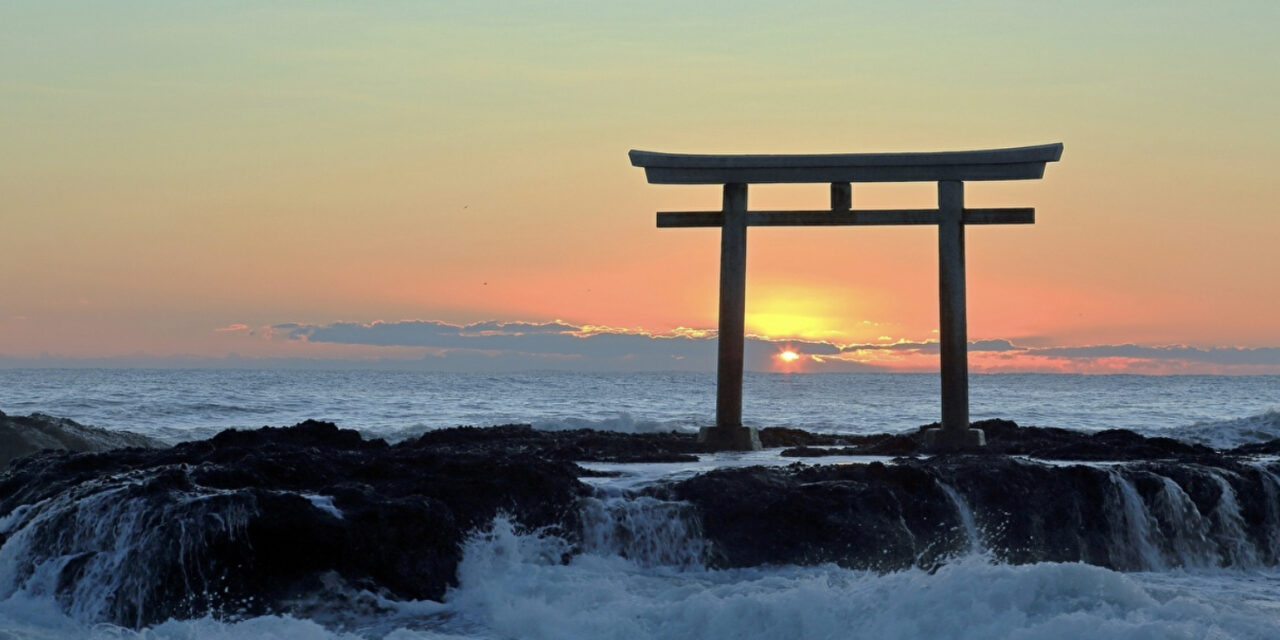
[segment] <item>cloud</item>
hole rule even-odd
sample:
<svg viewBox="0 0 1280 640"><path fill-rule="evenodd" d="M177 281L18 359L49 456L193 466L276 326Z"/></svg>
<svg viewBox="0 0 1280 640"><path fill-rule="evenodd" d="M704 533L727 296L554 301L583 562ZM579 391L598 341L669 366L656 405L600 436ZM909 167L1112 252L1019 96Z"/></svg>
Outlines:
<svg viewBox="0 0 1280 640"><path fill-rule="evenodd" d="M968 347L970 351L991 352L1001 352L1022 350L1022 348L1015 345L1008 340L1002 339L991 339L970 342Z"/></svg>
<svg viewBox="0 0 1280 640"><path fill-rule="evenodd" d="M842 347L841 351L847 353L853 353L867 351L907 351L933 353L937 353L939 349L937 342L922 342L900 341L899 342L883 343L875 343L853 344Z"/></svg>
<svg viewBox="0 0 1280 640"><path fill-rule="evenodd" d="M391 323L375 322L370 324L352 323L337 323L326 325L283 324L272 326L274 330L283 331L287 338L306 341L377 346L451 346L448 341L460 338L461 327L436 322L411 321Z"/></svg>
<svg viewBox="0 0 1280 640"><path fill-rule="evenodd" d="M250 329L249 325L241 323L235 323L224 327L217 328L213 331L220 333L229 333L249 331Z"/></svg>
<svg viewBox="0 0 1280 640"><path fill-rule="evenodd" d="M1280 365L1280 347L1242 348L1223 347L1203 348L1182 345L1162 346L1146 346L1130 344L1121 345L1099 345L1075 347L1056 347L1040 348L1031 350L1034 354L1070 358L1123 358L1153 360L1175 360L1224 365Z"/></svg>
<svg viewBox="0 0 1280 640"><path fill-rule="evenodd" d="M488 321L475 323L461 327L460 333L470 335L481 335L485 334L500 335L557 334L578 332L581 328L559 322L543 323L511 322Z"/></svg>
<svg viewBox="0 0 1280 640"><path fill-rule="evenodd" d="M464 325L415 320L411 321L313 325L294 323L277 324L270 328L273 335L296 341L379 347L417 347L426 350L426 358L437 364L457 365L461 368L500 368L506 366L631 370L714 370L717 353L715 332L682 328L666 334L597 326L576 326L561 322L539 323L487 321ZM747 337L744 354L746 367L750 370L773 370L775 355L788 348L808 355L835 356L842 352L838 346L823 342L800 340L786 341ZM837 362L822 368L834 370L871 369L862 364Z"/></svg>
<svg viewBox="0 0 1280 640"><path fill-rule="evenodd" d="M901 351L937 354L941 350L938 341L913 342L909 341L899 341L891 343L875 343L850 345L843 347L842 352L877 351ZM1008 340L1002 339L990 339L969 342L968 348L969 352L998 352L1023 350L1023 348L1016 346Z"/></svg>
<svg viewBox="0 0 1280 640"><path fill-rule="evenodd" d="M462 325L435 321L413 320L394 322L311 324L288 323L275 325L261 335L315 343L377 347L419 348L427 362L442 369L471 370L501 370L543 368L597 371L687 370L715 371L717 347L714 331L682 328L663 334L633 329L551 322L488 321ZM972 371L1059 371L1157 373L1280 373L1280 347L1257 348L1123 345L1053 346L1047 338L1031 339L1035 346L1023 345L1011 339L997 338L969 342L970 362ZM936 371L939 345L936 340L886 342L844 345L808 340L780 340L748 336L745 346L745 367L752 371L780 371L777 355L787 349L804 355L800 371Z"/></svg>
<svg viewBox="0 0 1280 640"><path fill-rule="evenodd" d="M1131 344L1078 346L1074 347L1033 347L1017 345L1006 339L989 339L969 342L968 352L1017 352L1029 355L1075 359L1118 358L1153 360L1177 360L1227 365L1280 365L1280 347L1241 348L1237 347L1219 347L1205 348L1183 345L1149 346ZM853 344L843 347L842 352L849 353L872 351L893 351L935 354L939 352L939 343L935 341L916 342L901 341L890 343Z"/></svg>

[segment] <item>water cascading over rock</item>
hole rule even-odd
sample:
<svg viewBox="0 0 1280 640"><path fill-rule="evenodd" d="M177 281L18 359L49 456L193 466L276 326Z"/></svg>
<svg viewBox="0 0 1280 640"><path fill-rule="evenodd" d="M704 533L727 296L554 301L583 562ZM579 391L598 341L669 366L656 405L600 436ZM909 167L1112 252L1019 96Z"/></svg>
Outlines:
<svg viewBox="0 0 1280 640"><path fill-rule="evenodd" d="M127 449L101 453L46 452L18 460L0 477L0 598L22 593L53 596L77 620L144 626L173 617L235 617L292 612L357 591L392 599L442 599L456 583L464 542L498 520L563 541L551 562L568 562L578 554L619 556L637 565L688 568L830 563L884 572L913 567L934 568L958 556L976 554L1004 563L1081 562L1123 570L1280 565L1280 466L1276 461L1117 434L1081 435L1082 447L1056 431L1038 443L1006 444L1072 452L1099 450L1097 442L1131 442L1116 454L1126 463L1042 461L1000 454L899 458L891 463L724 468L627 491L601 491L582 481L601 474L572 461L690 460L698 447L691 435L542 432L519 426L438 431L393 446L326 423L308 422L291 428L233 432L160 450ZM911 449L914 435L831 444ZM803 432L780 434L801 447L814 444Z"/></svg>

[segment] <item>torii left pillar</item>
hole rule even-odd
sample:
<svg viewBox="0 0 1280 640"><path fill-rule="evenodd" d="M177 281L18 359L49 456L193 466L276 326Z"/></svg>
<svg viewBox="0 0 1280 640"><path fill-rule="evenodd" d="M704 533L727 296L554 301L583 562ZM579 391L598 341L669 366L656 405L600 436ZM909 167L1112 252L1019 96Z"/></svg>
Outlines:
<svg viewBox="0 0 1280 640"><path fill-rule="evenodd" d="M723 186L721 245L717 385L716 426L699 429L699 441L714 450L757 450L762 449L757 430L742 426L742 396L745 340L745 297L747 230L747 185L743 183L728 183Z"/></svg>

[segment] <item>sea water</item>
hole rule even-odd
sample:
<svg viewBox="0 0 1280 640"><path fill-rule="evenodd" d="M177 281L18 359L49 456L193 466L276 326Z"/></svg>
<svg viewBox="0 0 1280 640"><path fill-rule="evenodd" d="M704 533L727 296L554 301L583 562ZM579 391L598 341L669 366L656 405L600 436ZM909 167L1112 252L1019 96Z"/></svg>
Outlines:
<svg viewBox="0 0 1280 640"><path fill-rule="evenodd" d="M954 496L971 552L931 571L916 569L880 574L826 565L710 569L701 563L699 529L676 504L635 497L637 487L729 465L790 463L767 452L705 456L696 463L588 466L618 474L589 480L597 495L584 504L584 552L562 563L568 543L501 518L466 543L458 583L441 602L390 602L373 593L358 594L370 607L333 612L318 602L312 617L265 616L244 620L172 620L143 630L126 629L75 616L75 606L45 593L16 591L0 601L0 638L611 638L1280 638L1280 569L1241 563L1245 568L1204 567L1123 572L1079 564L1002 565L983 550L982 528L958 494ZM543 429L589 428L631 431L689 431L713 422L714 376L690 374L548 374L474 375L365 371L74 370L0 370L0 409L14 416L38 411L105 428L134 430L172 442L201 438L227 427L285 426L308 418L328 419L376 438L401 439L432 429L465 424L529 423ZM1119 428L1195 440L1222 447L1280 437L1280 377L995 375L973 377L973 418L1000 417L1026 424L1088 430ZM937 383L935 376L867 374L747 375L744 421L757 426L792 426L821 432L856 433L910 430L937 419ZM1121 501L1135 524L1128 533L1136 557L1142 557L1142 506Z"/></svg>
<svg viewBox="0 0 1280 640"><path fill-rule="evenodd" d="M169 442L206 438L223 429L290 425L308 419L321 419L374 436L396 441L433 429L463 425L530 424L541 429L588 428L627 432L691 431L714 423L715 377L712 373L584 374L567 373L461 374L397 371L89 369L0 369L0 410L13 415L41 412L104 428L133 430ZM1222 446L1280 437L1280 376L1179 376L1004 374L971 376L971 419L1005 418L1023 425L1051 426L1090 431L1113 428L1195 439ZM750 374L745 375L743 421L752 427L786 426L824 433L876 433L908 431L939 419L939 380L935 374Z"/></svg>

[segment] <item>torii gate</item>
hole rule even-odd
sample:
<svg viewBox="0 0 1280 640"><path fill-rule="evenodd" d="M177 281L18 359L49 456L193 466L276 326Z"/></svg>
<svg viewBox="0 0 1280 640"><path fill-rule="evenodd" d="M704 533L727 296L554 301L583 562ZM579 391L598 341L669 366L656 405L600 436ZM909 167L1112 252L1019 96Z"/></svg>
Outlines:
<svg viewBox="0 0 1280 640"><path fill-rule="evenodd" d="M742 396L747 226L934 225L938 226L941 372L941 427L925 434L931 446L952 449L986 445L983 431L969 427L964 237L965 224L1034 224L1034 208L965 209L963 201L963 181L1042 179L1046 163L1060 160L1062 143L1017 148L947 152L790 155L727 155L675 154L630 150L632 166L643 167L650 184L723 184L723 210L704 212L657 212L657 227L721 227L721 243L716 426L701 429L698 440L719 451L760 449L758 434L742 425ZM938 183L938 209L852 210L851 182L922 182ZM830 183L831 210L747 211L747 184Z"/></svg>

